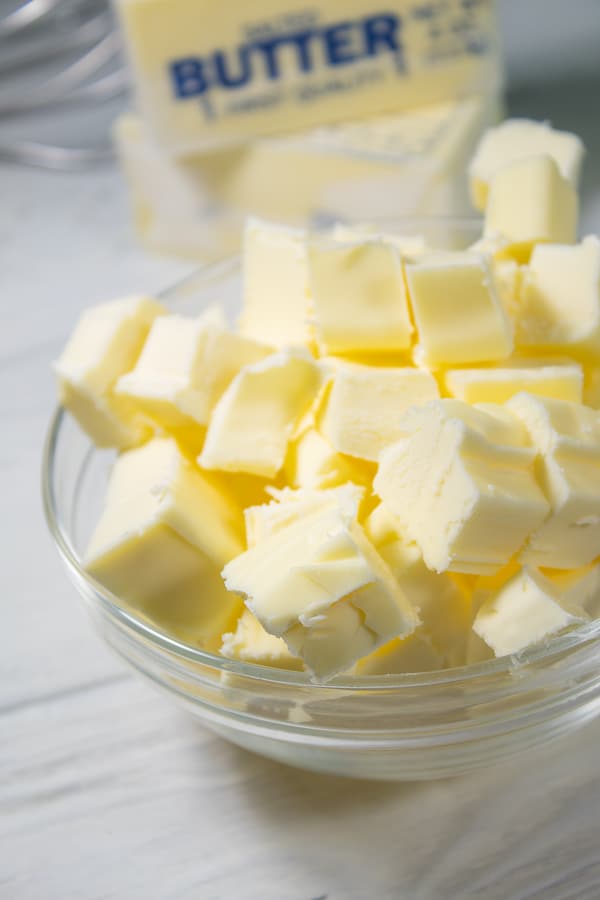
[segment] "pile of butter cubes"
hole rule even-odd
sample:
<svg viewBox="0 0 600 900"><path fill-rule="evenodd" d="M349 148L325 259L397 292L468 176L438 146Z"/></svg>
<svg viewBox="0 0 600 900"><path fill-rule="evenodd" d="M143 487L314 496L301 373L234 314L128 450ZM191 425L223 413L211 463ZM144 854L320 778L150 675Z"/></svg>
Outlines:
<svg viewBox="0 0 600 900"><path fill-rule="evenodd" d="M338 226L328 233L308 234L253 219L246 227L243 252L243 304L237 332L214 307L195 319L172 314L151 298L128 297L86 311L56 366L62 401L98 446L118 449L103 510L84 557L86 571L130 608L180 640L225 656L259 664L306 671L320 681L341 673L363 676L444 669L517 652L600 615L600 257L600 240L591 236L576 244L578 212L577 180L584 149L577 137L528 120L509 120L484 135L469 170L474 201L486 214L482 239L465 251L433 251L421 237L385 234L367 226Z"/></svg>

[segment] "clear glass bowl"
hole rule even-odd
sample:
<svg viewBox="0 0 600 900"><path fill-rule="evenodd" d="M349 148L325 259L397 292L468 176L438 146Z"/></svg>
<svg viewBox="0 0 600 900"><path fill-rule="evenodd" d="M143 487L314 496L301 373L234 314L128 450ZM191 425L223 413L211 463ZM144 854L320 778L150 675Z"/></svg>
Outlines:
<svg viewBox="0 0 600 900"><path fill-rule="evenodd" d="M102 636L115 651L144 676L165 691L210 728L232 742L263 755L302 768L370 779L418 780L448 776L488 766L574 730L600 712L600 621L596 621L522 654L467 667L426 674L359 678L338 677L326 685L311 683L306 675L228 660L182 643L125 610L114 596L86 574L81 565L81 553L99 516L113 454L95 449L70 416L58 408L50 427L43 459L43 495L48 524L69 573ZM201 270L168 292L164 299L182 313L196 313L209 303L219 302L234 316L240 301L240 261L230 260ZM430 241L437 231L439 246L465 246L474 236L474 223L428 223Z"/></svg>

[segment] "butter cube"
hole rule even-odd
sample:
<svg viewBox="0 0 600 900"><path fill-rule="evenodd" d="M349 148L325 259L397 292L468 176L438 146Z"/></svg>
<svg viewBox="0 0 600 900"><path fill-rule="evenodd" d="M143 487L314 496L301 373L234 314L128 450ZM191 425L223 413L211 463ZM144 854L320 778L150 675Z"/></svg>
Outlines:
<svg viewBox="0 0 600 900"><path fill-rule="evenodd" d="M348 483L325 490L313 490L285 488L281 490L271 488L270 492L274 499L269 503L249 507L244 510L247 543L248 547L254 546L269 536L317 511L332 505L342 507L350 516L357 517L360 504L364 495L364 488Z"/></svg>
<svg viewBox="0 0 600 900"><path fill-rule="evenodd" d="M142 296L131 296L92 307L83 314L54 369L58 377L60 402L70 411L84 430L99 447L128 447L140 442L148 431L140 421L136 422L113 392L119 377L133 368L141 351L153 321L167 311L156 301Z"/></svg>
<svg viewBox="0 0 600 900"><path fill-rule="evenodd" d="M541 154L546 154L554 160L563 178L567 180L577 189L581 167L585 151L582 141L574 134L554 129L544 122L516 118L506 120L497 126L486 131L479 142L469 167L469 172L471 195L475 207L481 211L485 210L488 196L489 184L494 175L506 165Z"/></svg>
<svg viewBox="0 0 600 900"><path fill-rule="evenodd" d="M309 324L309 306L308 271L305 232L255 219L249 219L244 230L242 258L243 286L243 304L239 324L240 331L243 336L268 343L276 347L311 343L312 337Z"/></svg>
<svg viewBox="0 0 600 900"><path fill-rule="evenodd" d="M402 423L406 437L382 452L373 489L399 520L407 536L418 545L428 568L438 572L450 571L478 574L492 573L500 568L521 548L528 536L547 517L549 506L535 478L534 467L536 452L530 447L525 427L501 406L494 415L455 400L440 400L407 412Z"/></svg>
<svg viewBox="0 0 600 900"><path fill-rule="evenodd" d="M210 310L195 319L175 315L160 317L153 323L143 349L133 370L119 378L114 391L118 396L129 400L134 408L142 411L164 429L192 426L206 426L215 405L235 375L244 366L260 360L273 353L271 348L228 331L223 316L216 310Z"/></svg>
<svg viewBox="0 0 600 900"><path fill-rule="evenodd" d="M295 428L314 400L321 382L320 369L307 351L298 348L281 351L240 370L222 396L214 410L209 425L203 450L199 458L201 467L234 472L245 472L267 478L274 477L283 466L288 445Z"/></svg>
<svg viewBox="0 0 600 900"><path fill-rule="evenodd" d="M314 427L308 427L300 433L296 440L290 444L283 471L290 486L301 488L323 489L337 486L349 481L358 484L370 483L373 476L372 468L361 461L338 453L327 439Z"/></svg>
<svg viewBox="0 0 600 900"><path fill-rule="evenodd" d="M401 437L399 424L402 413L412 406L419 406L440 396L435 378L428 372L412 368L377 368L365 365L346 363L336 367L323 412L320 417L320 429L336 450L347 455L371 461L377 461L382 450Z"/></svg>
<svg viewBox="0 0 600 900"><path fill-rule="evenodd" d="M418 616L398 586L388 568L372 546L353 516L341 507L324 508L276 532L226 565L222 573L227 587L244 595L247 606L270 633L283 638L293 654L302 657L308 669L319 679L326 679L349 668L359 659L394 637L409 635L419 624Z"/></svg>
<svg viewBox="0 0 600 900"><path fill-rule="evenodd" d="M292 655L283 639L268 633L256 618L248 609L244 610L238 621L234 631L224 634L220 651L221 655L229 658L251 663L291 670L302 671L303 663L301 659Z"/></svg>
<svg viewBox="0 0 600 900"><path fill-rule="evenodd" d="M523 279L517 323L517 342L524 346L564 348L598 360L600 356L600 240L594 236L588 236L578 245L543 244L535 247Z"/></svg>
<svg viewBox="0 0 600 900"><path fill-rule="evenodd" d="M414 263L406 264L406 274L413 311L425 363L433 367L445 365L493 361L505 358L511 353L513 344L510 324L497 291L488 260L482 255L467 251L426 256Z"/></svg>
<svg viewBox="0 0 600 900"><path fill-rule="evenodd" d="M429 672L444 668L444 659L432 646L428 639L419 633L420 630L404 638L394 638L372 653L358 661L353 670L353 674L357 676L380 675Z"/></svg>
<svg viewBox="0 0 600 900"><path fill-rule="evenodd" d="M600 614L600 563L593 564L574 570L563 571L546 569L544 573L561 593L561 595L568 604L582 607L591 618L598 618Z"/></svg>
<svg viewBox="0 0 600 900"><path fill-rule="evenodd" d="M414 633L415 643L388 648L391 656L381 651L386 666L392 665L392 660L398 660L397 665L414 664L417 652L422 654L424 665L433 652L437 658L437 664L432 669L465 664L467 637L471 626L472 614L470 592L458 583L456 575L432 572L426 565L419 547L409 540L400 523L384 504L379 504L370 514L365 523L365 532L391 570L408 600L418 612L422 623ZM421 671L420 667L411 671Z"/></svg>
<svg viewBox="0 0 600 900"><path fill-rule="evenodd" d="M533 360L512 360L503 367L497 366L486 368L460 369L450 369L445 372L445 387L449 395L470 404L481 403L503 403L519 392L526 391L532 394L577 402L581 402L583 387L583 372L580 365L572 361L556 362L531 359Z"/></svg>
<svg viewBox="0 0 600 900"><path fill-rule="evenodd" d="M547 398L535 397L524 393L516 396L507 404L510 410L523 421L540 456L538 463L541 482L551 508L549 515L532 533L521 557L526 563L560 569L569 569L587 565L600 555L600 413L581 404Z"/></svg>
<svg viewBox="0 0 600 900"><path fill-rule="evenodd" d="M208 649L219 649L222 632L231 630L242 610L239 598L225 590L220 574L223 565L242 551L241 510L183 456L172 439L155 438L139 448L125 452L116 461L111 476L104 510L86 551L84 565L88 572L120 599L175 636Z"/></svg>
<svg viewBox="0 0 600 900"><path fill-rule="evenodd" d="M584 623L589 617L582 608L569 602L555 585L534 568L524 567L496 592L492 592L481 606L474 620L473 630L493 651L496 656L516 653L542 641L570 627Z"/></svg>
<svg viewBox="0 0 600 900"><path fill-rule="evenodd" d="M315 238L309 242L308 255L309 279L317 341L322 353L394 352L410 347L413 328L411 323L399 252L387 243L375 240L349 244Z"/></svg>
<svg viewBox="0 0 600 900"><path fill-rule="evenodd" d="M512 252L521 262L526 262L535 243L542 242L573 243L576 238L578 218L578 197L573 185L562 176L555 161L549 155L539 155L516 161L502 168L491 178L485 216L484 236L504 236L510 243Z"/></svg>

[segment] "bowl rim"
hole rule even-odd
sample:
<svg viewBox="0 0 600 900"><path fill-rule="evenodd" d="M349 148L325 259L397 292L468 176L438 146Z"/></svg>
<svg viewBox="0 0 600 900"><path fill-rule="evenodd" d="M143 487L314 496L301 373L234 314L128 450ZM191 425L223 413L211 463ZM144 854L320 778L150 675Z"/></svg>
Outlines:
<svg viewBox="0 0 600 900"><path fill-rule="evenodd" d="M70 538L69 531L59 515L54 479L57 448L62 428L70 415L61 405L57 405L50 420L43 447L41 471L41 490L45 519L52 538L67 568L100 603L104 611L160 652L167 652L188 661L264 682L281 685L294 685L323 690L363 690L387 692L396 689L449 685L495 676L522 674L527 667L553 662L566 653L584 647L600 637L600 617L516 653L473 664L422 673L408 673L388 675L337 676L325 682L313 681L306 672L282 669L225 657L183 642L136 616L121 605L118 597L89 575ZM200 278L210 280L227 274L239 266L239 256L232 256L214 263L197 267L158 295L168 300L169 295ZM473 224L475 219L449 218L442 223ZM90 441L86 459L96 450Z"/></svg>

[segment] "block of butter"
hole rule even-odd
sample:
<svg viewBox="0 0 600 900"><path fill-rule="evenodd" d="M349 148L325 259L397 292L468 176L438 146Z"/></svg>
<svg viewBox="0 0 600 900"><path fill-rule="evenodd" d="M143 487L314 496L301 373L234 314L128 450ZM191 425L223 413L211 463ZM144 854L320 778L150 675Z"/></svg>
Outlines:
<svg viewBox="0 0 600 900"><path fill-rule="evenodd" d="M299 488L326 489L349 481L360 485L370 483L373 474L370 466L361 465L361 461L337 452L328 440L314 427L309 426L299 432L298 436L290 443L284 466L284 472L289 485Z"/></svg>
<svg viewBox="0 0 600 900"><path fill-rule="evenodd" d="M274 0L256 0L249 9L215 8L205 0L118 0L117 5L129 55L138 105L155 138L174 154L188 154L200 148L220 146L255 136L269 134L423 105L467 94L477 89L498 87L499 77L498 52L493 4L486 0L466 9L462 0L452 0L421 13L413 0L350 0L314 3L309 9Z"/></svg>
<svg viewBox="0 0 600 900"><path fill-rule="evenodd" d="M576 568L587 565L600 555L600 413L581 404L518 393L506 406L524 423L539 454L538 464L542 484L551 507L550 515L531 535L522 555L524 561L534 565L562 569Z"/></svg>
<svg viewBox="0 0 600 900"><path fill-rule="evenodd" d="M528 262L534 244L540 242L573 243L576 239L579 205L577 192L571 183L562 175L556 162L550 155L541 154L512 162L503 167L490 178L485 215L484 236L499 236L509 242L511 251L520 262Z"/></svg>
<svg viewBox="0 0 600 900"><path fill-rule="evenodd" d="M293 655L283 639L275 636L266 631L258 620L248 609L245 608L236 625L235 631L224 633L220 652L223 656L251 663L298 671L303 670L303 663L301 659Z"/></svg>
<svg viewBox="0 0 600 900"><path fill-rule="evenodd" d="M335 368L323 411L319 417L320 430L335 449L341 453L376 463L382 450L401 437L400 422L402 413L412 406L419 406L439 397L437 382L429 372L413 368L377 367L344 362Z"/></svg>
<svg viewBox="0 0 600 900"><path fill-rule="evenodd" d="M240 614L242 606L238 597L227 591L220 576L222 566L243 550L242 512L233 501L183 456L171 438L156 438L140 447L122 454L113 466L104 509L85 553L84 564L88 572L123 601L172 634L195 645L215 650L220 647L223 632L231 630Z"/></svg>
<svg viewBox="0 0 600 900"><path fill-rule="evenodd" d="M203 468L235 472L243 472L267 478L273 478L283 466L289 442L299 421L313 403L321 381L321 371L307 350L290 348L268 356L259 362L242 367L223 394L212 414L199 462Z"/></svg>
<svg viewBox="0 0 600 900"><path fill-rule="evenodd" d="M590 618L581 607L569 600L556 584L534 568L526 567L521 570L496 591L491 591L480 607L474 620L473 630L493 651L496 656L518 652L572 626L584 623Z"/></svg>
<svg viewBox="0 0 600 900"><path fill-rule="evenodd" d="M167 312L157 301L144 297L132 296L102 304L88 309L82 316L54 368L58 377L60 401L71 413L97 446L122 448L138 444L148 430L140 419L135 417L115 393L114 389L119 377L130 371L135 365L152 324L157 317Z"/></svg>
<svg viewBox="0 0 600 900"><path fill-rule="evenodd" d="M226 565L222 573L227 587L243 595L247 606L270 633L283 638L292 652L303 659L307 667L316 678L324 679L350 668L356 661L392 638L410 634L419 625L419 619L386 565L367 538L355 517L352 501L349 509L343 504L326 506L274 533Z"/></svg>
<svg viewBox="0 0 600 900"><path fill-rule="evenodd" d="M528 359L511 358L505 365L481 368L448 369L444 374L445 389L449 395L470 404L481 403L503 404L516 394L524 391L532 394L576 402L582 402L583 382L583 371L581 365L569 359L560 360Z"/></svg>
<svg viewBox="0 0 600 900"><path fill-rule="evenodd" d="M376 664L378 670L383 664L395 666L392 671L419 671L431 662L432 653L437 657L439 667L464 665L466 655L466 639L472 619L471 597L455 576L449 573L436 573L427 567L419 547L407 537L399 521L384 504L379 504L366 519L365 532L390 568L408 599L419 613L422 623L409 639L410 643L395 641L377 651L372 660L368 657L357 665L366 664L364 674ZM416 669L400 668L409 664L416 665L420 654L421 661Z"/></svg>
<svg viewBox="0 0 600 900"><path fill-rule="evenodd" d="M238 146L202 152L176 160L148 136L140 119L130 114L120 116L115 126L115 139L121 165L127 180L136 229L141 239L152 249L205 260L233 254L239 247L245 216L249 214L299 227L315 217L365 221L370 218L439 217L468 214L470 210L466 172L467 161L484 128L499 119L498 97L478 94L470 97L352 123L338 124L279 137L258 138ZM436 222L433 236L439 238L444 223Z"/></svg>
<svg viewBox="0 0 600 900"><path fill-rule="evenodd" d="M271 535L323 508L342 505L345 510L356 517L364 494L364 488L349 482L336 487L323 490L314 490L285 488L281 490L270 488L269 492L273 498L272 502L245 508L244 513L247 545L252 548Z"/></svg>
<svg viewBox="0 0 600 900"><path fill-rule="evenodd" d="M502 567L523 545L531 532L541 525L549 511L549 505L536 479L534 468L536 454L522 421L501 406L478 409L456 400L439 400L406 413L401 424L406 436L381 454L378 472L374 481L374 490L399 520L407 536L418 545L427 566L437 572L451 571L478 574L492 573Z"/></svg>
<svg viewBox="0 0 600 900"><path fill-rule="evenodd" d="M523 277L517 314L516 338L518 343L528 347L557 348L593 361L600 361L600 240L594 236L588 236L578 245L540 244L533 249L530 261Z"/></svg>
<svg viewBox="0 0 600 900"><path fill-rule="evenodd" d="M581 139L574 134L553 129L548 123L531 120L515 118L506 120L494 128L488 129L480 140L469 166L470 187L472 200L477 209L485 211L490 180L499 170L508 164L545 153L554 159L562 176L566 179L577 189L585 150Z"/></svg>
<svg viewBox="0 0 600 900"><path fill-rule="evenodd" d="M433 367L461 363L490 362L506 358L511 353L513 342L511 326L498 293L489 263L485 256L470 252L427 254L406 265L406 277L424 363Z"/></svg>
<svg viewBox="0 0 600 900"><path fill-rule="evenodd" d="M261 360L272 353L272 348L230 332L221 311L213 307L195 319L177 315L161 316L154 321L135 367L129 372L119 378L114 389L117 397L129 400L133 409L142 411L164 430L207 425L213 409L233 378L242 367Z"/></svg>
<svg viewBox="0 0 600 900"><path fill-rule="evenodd" d="M345 244L325 238L311 238L308 247L308 272L312 312L317 342L323 353L362 353L366 352L395 353L410 347L413 330L399 252L387 242L379 240Z"/></svg>

